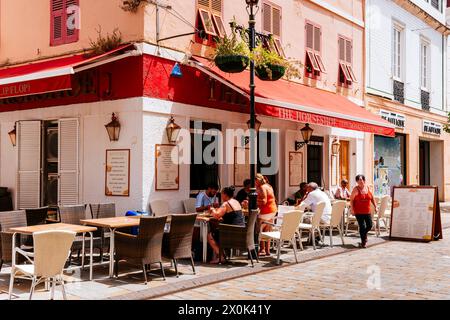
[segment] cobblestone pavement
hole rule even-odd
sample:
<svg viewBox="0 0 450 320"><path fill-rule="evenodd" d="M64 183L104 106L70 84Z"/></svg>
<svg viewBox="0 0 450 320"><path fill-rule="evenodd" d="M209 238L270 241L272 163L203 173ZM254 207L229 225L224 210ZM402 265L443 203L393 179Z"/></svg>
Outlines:
<svg viewBox="0 0 450 320"><path fill-rule="evenodd" d="M258 274L160 297L158 299L202 300L213 299L235 300L270 299L320 299L450 299L450 232L447 228L444 232L444 240L430 243L404 242L394 241L364 249L355 250L334 256L292 265Z"/></svg>

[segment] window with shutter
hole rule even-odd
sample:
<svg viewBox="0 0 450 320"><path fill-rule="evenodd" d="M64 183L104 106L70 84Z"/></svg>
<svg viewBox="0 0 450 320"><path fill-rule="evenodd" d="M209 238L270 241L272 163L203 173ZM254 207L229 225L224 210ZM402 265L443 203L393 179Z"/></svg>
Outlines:
<svg viewBox="0 0 450 320"><path fill-rule="evenodd" d="M196 22L196 26L198 30L202 30L206 33L207 37L203 38L197 35L196 34L195 40L196 42L208 45L215 45L215 39L213 38L217 36L222 37L226 35L226 30L224 25L222 16L223 8L223 0L197 0L198 13L198 17Z"/></svg>
<svg viewBox="0 0 450 320"><path fill-rule="evenodd" d="M79 126L78 119L61 119L59 122L59 146L58 150L59 154L58 171L59 175L58 194L58 201L60 205L74 205L78 204L78 183L79 169L78 160Z"/></svg>
<svg viewBox="0 0 450 320"><path fill-rule="evenodd" d="M306 54L307 58L305 62L306 74L308 76L319 77L321 72L325 73L326 69L321 56L321 29L320 27L309 22L306 22L305 27L305 38Z"/></svg>
<svg viewBox="0 0 450 320"><path fill-rule="evenodd" d="M338 37L339 55L339 82L341 85L348 86L352 84L352 82L357 82L357 80L352 67L352 41L344 37L340 36Z"/></svg>
<svg viewBox="0 0 450 320"><path fill-rule="evenodd" d="M272 4L268 2L264 2L262 12L262 25L263 31L271 35L272 35L274 43L267 46L272 50L275 50L280 56L285 57L285 53L282 44L281 40L282 30L282 12L281 7Z"/></svg>
<svg viewBox="0 0 450 320"><path fill-rule="evenodd" d="M51 4L51 19L50 42L50 46L55 46L75 42L77 42L79 38L79 0L50 0Z"/></svg>
<svg viewBox="0 0 450 320"><path fill-rule="evenodd" d="M40 207L40 199L41 167L41 121L20 121L17 126L18 142L18 161L17 205L17 209L34 208Z"/></svg>
<svg viewBox="0 0 450 320"><path fill-rule="evenodd" d="M272 33L272 8L270 4L266 3L264 3L263 6L263 31L264 31L268 33Z"/></svg>
<svg viewBox="0 0 450 320"><path fill-rule="evenodd" d="M277 8L273 7L272 8L272 34L276 37L280 38L281 36L281 10Z"/></svg>

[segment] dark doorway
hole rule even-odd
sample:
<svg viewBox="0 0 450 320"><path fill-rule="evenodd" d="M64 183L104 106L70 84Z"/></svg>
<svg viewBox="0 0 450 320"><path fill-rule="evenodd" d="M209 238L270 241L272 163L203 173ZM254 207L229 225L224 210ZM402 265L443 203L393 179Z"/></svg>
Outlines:
<svg viewBox="0 0 450 320"><path fill-rule="evenodd" d="M420 185L422 185L426 186L430 185L430 142L420 140L419 145L419 167Z"/></svg>
<svg viewBox="0 0 450 320"><path fill-rule="evenodd" d="M316 182L319 186L323 186L322 175L323 148L322 142L316 144L308 145L307 150L307 176L308 182Z"/></svg>

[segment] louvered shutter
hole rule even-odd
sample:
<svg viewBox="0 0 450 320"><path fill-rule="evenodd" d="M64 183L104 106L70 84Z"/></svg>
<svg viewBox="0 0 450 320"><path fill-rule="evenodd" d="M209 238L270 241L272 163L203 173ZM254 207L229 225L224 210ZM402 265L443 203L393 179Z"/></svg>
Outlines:
<svg viewBox="0 0 450 320"><path fill-rule="evenodd" d="M310 49L313 49L313 39L314 29L313 25L309 24L306 24L306 47Z"/></svg>
<svg viewBox="0 0 450 320"><path fill-rule="evenodd" d="M272 10L272 34L276 36L277 37L281 37L281 10L277 8L273 7Z"/></svg>
<svg viewBox="0 0 450 320"><path fill-rule="evenodd" d="M203 6L204 8L209 9L210 7L210 0L198 0L198 4L199 6Z"/></svg>
<svg viewBox="0 0 450 320"><path fill-rule="evenodd" d="M346 48L345 47L345 39L341 38L339 38L339 60L345 60L345 55L346 57L345 52Z"/></svg>
<svg viewBox="0 0 450 320"><path fill-rule="evenodd" d="M79 8L74 8L74 6L80 7L79 6L79 0L66 0L65 7L65 21L64 27L66 31L66 36L65 43L74 42L78 41L79 34L79 30L80 29L76 28L79 21L75 21L80 18L79 17L79 11L78 13Z"/></svg>
<svg viewBox="0 0 450 320"><path fill-rule="evenodd" d="M64 31L65 25L65 18L64 20L65 12L65 0L51 0L51 42L50 40L52 46L57 45L64 44L65 29Z"/></svg>
<svg viewBox="0 0 450 320"><path fill-rule="evenodd" d="M321 48L321 32L320 28L316 27L314 27L314 50L320 52Z"/></svg>
<svg viewBox="0 0 450 320"><path fill-rule="evenodd" d="M59 122L59 149L58 147L59 157L58 167L59 173L58 196L58 201L60 205L74 205L78 204L79 193L78 182L79 171L78 158L79 128L78 119L61 119Z"/></svg>
<svg viewBox="0 0 450 320"><path fill-rule="evenodd" d="M222 12L222 0L211 0L211 10L215 13L221 14Z"/></svg>
<svg viewBox="0 0 450 320"><path fill-rule="evenodd" d="M18 191L17 200L17 208L20 209L40 207L40 199L41 167L41 121L22 121L18 123L18 178L18 183L17 187Z"/></svg>
<svg viewBox="0 0 450 320"><path fill-rule="evenodd" d="M352 42L348 40L345 41L346 47L346 60L350 65L352 62Z"/></svg>
<svg viewBox="0 0 450 320"><path fill-rule="evenodd" d="M270 33L272 33L272 8L269 4L265 3L263 5L263 31Z"/></svg>

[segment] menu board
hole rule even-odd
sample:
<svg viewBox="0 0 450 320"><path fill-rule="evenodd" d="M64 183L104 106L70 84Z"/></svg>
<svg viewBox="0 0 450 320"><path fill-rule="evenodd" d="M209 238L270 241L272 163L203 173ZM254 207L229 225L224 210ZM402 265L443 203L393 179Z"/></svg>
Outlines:
<svg viewBox="0 0 450 320"><path fill-rule="evenodd" d="M130 194L129 188L130 184L130 149L115 149L113 150L106 150L106 161L105 184L105 196L129 196Z"/></svg>
<svg viewBox="0 0 450 320"><path fill-rule="evenodd" d="M164 190L179 190L179 156L178 147L175 145L156 145L155 152L155 181L156 179L155 188L157 191Z"/></svg>
<svg viewBox="0 0 450 320"><path fill-rule="evenodd" d="M303 153L301 152L290 152L289 155L289 186L299 186L300 183L303 182Z"/></svg>
<svg viewBox="0 0 450 320"><path fill-rule="evenodd" d="M244 180L249 179L250 175L250 155L249 148L243 148L235 147L234 158L234 186L238 187L242 187Z"/></svg>
<svg viewBox="0 0 450 320"><path fill-rule="evenodd" d="M392 205L390 238L424 241L430 241L442 238L442 233L439 204L438 199L438 187L426 187L413 186L409 187L394 187Z"/></svg>

